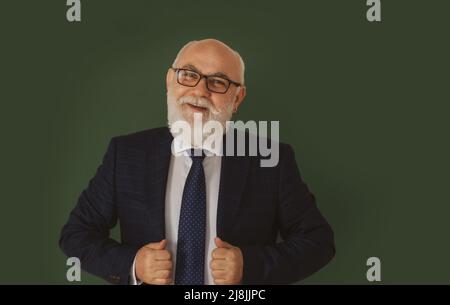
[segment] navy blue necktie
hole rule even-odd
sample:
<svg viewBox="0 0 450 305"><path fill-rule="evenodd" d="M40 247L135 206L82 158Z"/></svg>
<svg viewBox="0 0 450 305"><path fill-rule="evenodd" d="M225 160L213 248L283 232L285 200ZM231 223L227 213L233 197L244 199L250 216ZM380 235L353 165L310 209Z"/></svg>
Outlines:
<svg viewBox="0 0 450 305"><path fill-rule="evenodd" d="M175 279L175 284L180 285L204 285L204 280L205 243L206 233L206 195L205 178L203 166L204 155L201 151L200 156L196 156L193 150L191 150L192 165L185 184L183 192L179 223L178 233ZM199 155L199 150L195 152Z"/></svg>

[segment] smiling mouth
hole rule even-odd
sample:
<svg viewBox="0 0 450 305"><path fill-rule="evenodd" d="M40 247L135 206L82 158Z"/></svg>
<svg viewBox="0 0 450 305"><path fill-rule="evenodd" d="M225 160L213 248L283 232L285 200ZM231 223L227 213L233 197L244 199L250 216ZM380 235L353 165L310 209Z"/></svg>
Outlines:
<svg viewBox="0 0 450 305"><path fill-rule="evenodd" d="M203 112L209 110L205 107L197 106L187 103L186 105L192 109L193 110L197 112Z"/></svg>

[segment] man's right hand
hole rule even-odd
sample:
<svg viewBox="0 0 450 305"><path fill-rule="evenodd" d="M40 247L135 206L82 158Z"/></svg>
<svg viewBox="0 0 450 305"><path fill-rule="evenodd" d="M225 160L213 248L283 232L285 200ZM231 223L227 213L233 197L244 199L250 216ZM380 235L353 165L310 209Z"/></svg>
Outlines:
<svg viewBox="0 0 450 305"><path fill-rule="evenodd" d="M141 281L148 284L163 285L167 285L172 283L172 267L173 267L171 255L169 251L165 249L167 242L165 239L157 243L150 243L142 247L136 254L135 267L136 277Z"/></svg>

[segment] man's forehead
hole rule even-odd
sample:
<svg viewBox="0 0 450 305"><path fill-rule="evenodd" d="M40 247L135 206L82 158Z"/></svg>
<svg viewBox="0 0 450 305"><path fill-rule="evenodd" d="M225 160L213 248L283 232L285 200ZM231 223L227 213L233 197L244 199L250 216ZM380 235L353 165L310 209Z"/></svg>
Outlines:
<svg viewBox="0 0 450 305"><path fill-rule="evenodd" d="M177 62L177 68L189 68L208 75L214 75L221 76L218 74L234 79L239 79L239 63L236 55L230 51L217 48L203 48L199 46L192 46L183 52Z"/></svg>
<svg viewBox="0 0 450 305"><path fill-rule="evenodd" d="M179 68L192 70L193 71L208 75L217 76L227 78L231 78L230 75L223 71L219 70L220 71L209 72L205 72L198 68L194 64L190 63L186 63L188 64L181 65Z"/></svg>

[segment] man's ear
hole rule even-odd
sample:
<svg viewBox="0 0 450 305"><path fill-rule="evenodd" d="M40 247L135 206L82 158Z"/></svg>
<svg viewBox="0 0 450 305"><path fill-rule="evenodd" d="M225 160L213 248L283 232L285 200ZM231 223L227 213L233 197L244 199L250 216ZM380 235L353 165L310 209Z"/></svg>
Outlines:
<svg viewBox="0 0 450 305"><path fill-rule="evenodd" d="M170 68L169 68L166 75L166 91L170 90L169 89L170 84L173 76L173 70Z"/></svg>
<svg viewBox="0 0 450 305"><path fill-rule="evenodd" d="M236 96L233 107L233 113L237 112L237 108L238 109L240 105L243 101L246 95L246 87L244 86L240 86L238 90L239 90L238 94Z"/></svg>

